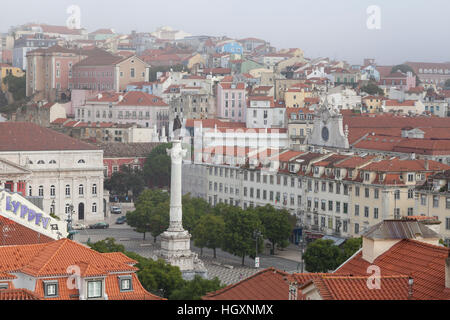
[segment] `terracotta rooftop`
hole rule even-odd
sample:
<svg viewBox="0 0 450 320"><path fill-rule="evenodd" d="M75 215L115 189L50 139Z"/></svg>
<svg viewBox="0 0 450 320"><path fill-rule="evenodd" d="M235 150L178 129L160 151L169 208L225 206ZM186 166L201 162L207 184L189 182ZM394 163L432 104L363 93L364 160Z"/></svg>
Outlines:
<svg viewBox="0 0 450 320"><path fill-rule="evenodd" d="M77 140L66 135L47 128L41 127L36 124L27 122L4 122L0 124L0 135L2 138L0 142L0 152L15 151L33 151L76 150L99 150L94 146Z"/></svg>
<svg viewBox="0 0 450 320"><path fill-rule="evenodd" d="M284 280L292 277L289 274L272 268L269 268L261 271L248 278L241 281L235 284L230 285L222 289L215 292L209 293L201 298L204 300L288 300L289 296L289 286L288 281Z"/></svg>
<svg viewBox="0 0 450 320"><path fill-rule="evenodd" d="M438 246L404 238L394 245L387 251L379 256L371 263L363 259L361 251L348 261L337 269L336 272L351 274L355 276L367 276L367 269L371 264L380 267L382 276L387 276L404 275L413 277L414 281L413 290L413 299L422 300L446 300L450 299L450 291L445 288L445 262L449 255L449 249L443 246Z"/></svg>
<svg viewBox="0 0 450 320"><path fill-rule="evenodd" d="M104 159L109 158L124 158L147 157L155 147L161 144L159 143L100 143L96 145L104 151Z"/></svg>
<svg viewBox="0 0 450 320"><path fill-rule="evenodd" d="M53 241L53 239L30 229L25 226L15 222L5 217L0 216L0 230L3 230L0 234L0 246L21 245L41 243L47 243Z"/></svg>
<svg viewBox="0 0 450 320"><path fill-rule="evenodd" d="M0 290L0 300L40 300L40 299L37 295L30 291L26 289L8 289L4 290Z"/></svg>
<svg viewBox="0 0 450 320"><path fill-rule="evenodd" d="M409 277L404 275L390 276L383 276L379 279L381 286L380 290L369 288L367 284L372 279L367 276L336 276L332 274L328 274L313 278L298 288L301 290L313 284L317 288L322 299L327 300L408 300L409 296L409 287L408 283ZM304 297L300 292L299 296L301 300Z"/></svg>

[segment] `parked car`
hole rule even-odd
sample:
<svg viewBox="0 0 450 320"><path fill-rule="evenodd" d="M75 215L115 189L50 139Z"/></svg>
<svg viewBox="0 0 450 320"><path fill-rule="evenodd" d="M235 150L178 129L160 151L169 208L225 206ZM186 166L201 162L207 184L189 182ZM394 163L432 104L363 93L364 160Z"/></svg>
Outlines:
<svg viewBox="0 0 450 320"><path fill-rule="evenodd" d="M111 213L114 214L121 214L122 212L121 208L116 206L112 206L110 209Z"/></svg>
<svg viewBox="0 0 450 320"><path fill-rule="evenodd" d="M122 216L120 217L116 220L116 224L122 224L126 223L127 219L126 220L126 216Z"/></svg>
<svg viewBox="0 0 450 320"><path fill-rule="evenodd" d="M76 223L72 225L72 229L75 230L82 230L86 229L86 225L85 225L81 223Z"/></svg>
<svg viewBox="0 0 450 320"><path fill-rule="evenodd" d="M104 222L100 222L98 223L97 223L90 225L89 226L90 229L105 229L109 228L109 224Z"/></svg>

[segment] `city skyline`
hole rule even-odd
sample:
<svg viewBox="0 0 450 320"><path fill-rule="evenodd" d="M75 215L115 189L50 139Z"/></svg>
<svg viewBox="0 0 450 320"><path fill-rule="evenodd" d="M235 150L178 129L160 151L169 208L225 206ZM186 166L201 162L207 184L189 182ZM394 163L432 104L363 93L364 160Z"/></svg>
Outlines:
<svg viewBox="0 0 450 320"><path fill-rule="evenodd" d="M445 16L445 8L450 9L450 5L443 0L419 1L412 1L407 8L398 3L391 3L385 0L373 1L350 1L336 3L322 0L314 2L281 0L277 2L276 7L268 1L256 2L239 2L235 0L228 1L225 7L222 2L212 6L210 1L202 0L195 0L188 2L174 1L170 6L162 5L155 1L146 1L130 0L125 8L119 1L98 1L94 3L83 0L75 1L68 0L58 1L42 0L37 3L26 0L20 0L3 4L5 12L20 10L20 18L15 15L8 15L0 21L0 31L5 32L12 26L33 22L44 23L52 25L65 25L69 15L66 11L69 6L78 5L81 10L81 25L90 32L100 28L111 28L120 33L129 33L133 30L140 32L152 32L162 26L170 26L194 35L227 36L233 38L257 37L266 40L279 49L283 48L298 47L305 51L305 56L310 58L323 57L339 60L345 60L353 64L361 64L364 58L374 58L379 65L389 65L412 61L449 62L450 45L443 42L445 30L450 30L450 22ZM367 13L367 8L373 5L380 7L380 29L369 29L366 24L371 15ZM433 10L433 15L421 16L430 8L439 8L443 10Z"/></svg>

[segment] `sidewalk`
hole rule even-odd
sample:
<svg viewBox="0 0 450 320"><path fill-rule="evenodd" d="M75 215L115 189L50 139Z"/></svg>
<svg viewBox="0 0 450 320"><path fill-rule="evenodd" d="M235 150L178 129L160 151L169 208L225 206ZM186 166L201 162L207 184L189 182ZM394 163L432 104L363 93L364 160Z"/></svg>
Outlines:
<svg viewBox="0 0 450 320"><path fill-rule="evenodd" d="M282 258L300 263L301 261L301 255L300 248L297 246L293 244L289 244L288 247L284 248L283 250L277 249L274 255L272 256Z"/></svg>

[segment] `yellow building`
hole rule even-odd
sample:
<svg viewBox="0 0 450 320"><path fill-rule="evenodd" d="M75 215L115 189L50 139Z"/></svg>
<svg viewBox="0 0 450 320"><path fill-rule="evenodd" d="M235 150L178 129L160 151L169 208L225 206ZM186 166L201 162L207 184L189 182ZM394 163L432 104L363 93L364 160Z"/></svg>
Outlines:
<svg viewBox="0 0 450 320"><path fill-rule="evenodd" d="M370 96L363 97L362 100L363 108L367 110L365 111L369 113L374 113L379 112L382 108L383 102L385 98L381 96L377 96L369 95Z"/></svg>
<svg viewBox="0 0 450 320"><path fill-rule="evenodd" d="M303 108L304 106L304 102L305 98L309 98L312 97L312 93L310 87L306 85L305 85L300 84L290 88L284 93L284 97L285 103L287 108Z"/></svg>
<svg viewBox="0 0 450 320"><path fill-rule="evenodd" d="M6 91L6 86L3 82L3 79L9 75L12 75L16 77L21 77L25 74L24 73L20 68L13 67L7 64L0 64L0 87L2 91Z"/></svg>

